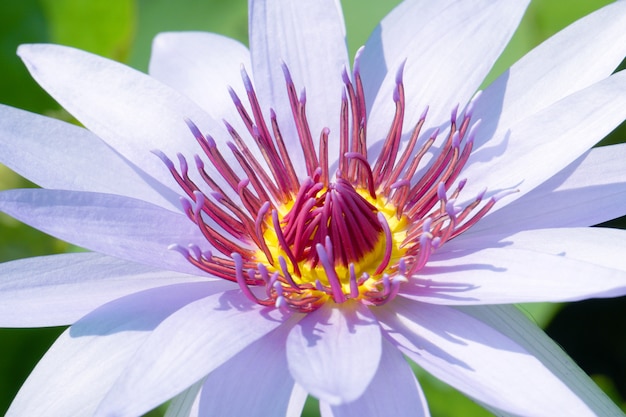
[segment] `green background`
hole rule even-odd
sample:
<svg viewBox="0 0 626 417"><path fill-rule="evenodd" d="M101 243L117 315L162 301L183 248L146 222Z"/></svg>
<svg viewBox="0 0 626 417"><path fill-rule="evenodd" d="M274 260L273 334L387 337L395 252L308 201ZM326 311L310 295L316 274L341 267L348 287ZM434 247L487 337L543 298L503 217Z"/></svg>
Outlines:
<svg viewBox="0 0 626 417"><path fill-rule="evenodd" d="M242 0L0 0L0 102L54 117L70 120L69 116L32 80L14 52L20 43L51 42L74 46L123 62L144 71L147 67L152 39L158 32L176 30L202 30L221 33L245 42L247 38L247 4ZM617 403L624 404L626 381L626 302L622 299L576 303L567 306L546 304L527 305L522 307L558 341L609 394ZM531 4L520 28L488 79L491 80L529 50L566 25L609 2L605 0L538 0ZM32 368L64 328L42 329L0 329L0 415L4 414L12 399ZM55 240L0 213L0 262L20 258L76 250L68 244ZM399 1L343 0L350 50L352 54L365 40L377 23ZM489 416L486 411L445 385L418 371L420 380L425 390L433 416ZM0 165L0 190L32 185ZM626 132L623 125L602 144L625 142ZM314 401L308 401L305 415L316 415ZM606 224L625 229L626 223L624 218ZM158 408L149 415L160 416L163 410Z"/></svg>

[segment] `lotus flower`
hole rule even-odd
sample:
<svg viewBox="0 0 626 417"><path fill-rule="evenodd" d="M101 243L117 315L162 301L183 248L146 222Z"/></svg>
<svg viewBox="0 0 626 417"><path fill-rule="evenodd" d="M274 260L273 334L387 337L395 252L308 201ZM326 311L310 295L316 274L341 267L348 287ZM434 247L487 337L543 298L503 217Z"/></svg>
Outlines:
<svg viewBox="0 0 626 417"><path fill-rule="evenodd" d="M58 45L22 45L18 52L37 82L80 122L84 128L7 107L0 107L0 161L43 188L1 191L0 210L40 230L91 251L18 260L3 264L0 273L0 325L7 327L70 325L39 363L15 399L7 416L138 416L172 398L167 416L262 416L299 415L307 394L319 398L322 416L429 416L426 400L406 358L501 416L622 415L586 376L511 303L610 297L626 294L626 234L620 230L587 227L626 214L626 144L590 149L626 117L626 73L612 73L626 53L626 2L618 1L580 20L536 48L481 92L479 86L515 30L527 5L527 1L405 1L384 18L350 65L341 10L335 0L286 1L250 0L250 49L230 39L207 33L164 33L155 38L149 75L81 51Z"/></svg>

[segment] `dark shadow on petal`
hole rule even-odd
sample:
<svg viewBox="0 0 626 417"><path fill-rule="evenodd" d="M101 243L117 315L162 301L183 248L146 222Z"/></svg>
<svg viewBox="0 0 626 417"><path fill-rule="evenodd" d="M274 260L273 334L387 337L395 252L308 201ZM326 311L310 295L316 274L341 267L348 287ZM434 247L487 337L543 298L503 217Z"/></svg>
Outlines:
<svg viewBox="0 0 626 417"><path fill-rule="evenodd" d="M191 283L177 284L150 289L131 294L104 304L91 312L70 327L70 336L77 337L95 335L103 336L126 331L150 331L155 329L162 321L185 305L223 289L223 285L216 283L197 282Z"/></svg>
<svg viewBox="0 0 626 417"><path fill-rule="evenodd" d="M422 356L422 351L427 352L447 362L452 365L456 365L467 369L471 369L468 364L452 356L425 338L421 336L400 322L391 308L389 308L386 313L387 319L383 318L380 323L383 323L382 330L383 336L387 338L391 343L406 354L409 353L409 358L412 354ZM460 344L467 344L464 342L446 335L449 340L458 342ZM409 343L402 343L401 339L406 339ZM393 316L388 316L390 314Z"/></svg>
<svg viewBox="0 0 626 417"><path fill-rule="evenodd" d="M505 234L479 235L474 238L471 236L463 236L461 241L453 240L443 246L441 250L434 253L430 258L430 262L437 262L446 261L463 257L486 249L503 248L513 245L513 241L502 241L511 234L506 232ZM430 268L428 265L419 272L422 274Z"/></svg>
<svg viewBox="0 0 626 417"><path fill-rule="evenodd" d="M487 161L493 158L480 154L483 150L488 154L492 151L493 156L502 154L503 149L499 146L485 148L486 143L492 139L496 129L502 113L504 97L507 87L508 80L510 76L510 69L502 74L491 84L484 90L481 96L476 103L473 119L476 120L481 119L481 125L477 132L474 144L474 149L478 150L476 153L479 161ZM504 139L503 144L508 143L508 138ZM475 159L473 154L472 160Z"/></svg>
<svg viewBox="0 0 626 417"><path fill-rule="evenodd" d="M444 282L436 281L429 279L424 279L417 277L413 277L410 281L402 286L399 294L409 298L417 297L421 298L423 297L434 298L453 301L475 301L479 299L472 297L466 297L459 295L451 295L454 293L461 293L479 288L479 286L467 283Z"/></svg>
<svg viewBox="0 0 626 417"><path fill-rule="evenodd" d="M294 315L290 310L278 309L273 306L269 306L263 307L249 299L240 289L225 291L221 294L218 301L220 305L216 305L215 310L219 310L223 311L233 309L240 311L258 310L258 313L266 319L271 321L282 322Z"/></svg>
<svg viewBox="0 0 626 417"><path fill-rule="evenodd" d="M501 273L507 270L505 267L499 267L489 264L467 263L467 264L443 266L426 266L420 271L420 275L436 275L449 272L470 271L480 270Z"/></svg>
<svg viewBox="0 0 626 417"><path fill-rule="evenodd" d="M359 307L356 302L349 301L339 305L329 302L314 312L314 317L307 315L307 319L297 324L301 327L303 336L307 341L307 346L314 346L322 337L321 335L325 333L325 328L338 325L337 320L347 325L349 334L354 334L359 331L358 327L377 325L377 319L368 312L367 316L363 314L363 306ZM336 308L343 317L332 322L330 320L331 316Z"/></svg>

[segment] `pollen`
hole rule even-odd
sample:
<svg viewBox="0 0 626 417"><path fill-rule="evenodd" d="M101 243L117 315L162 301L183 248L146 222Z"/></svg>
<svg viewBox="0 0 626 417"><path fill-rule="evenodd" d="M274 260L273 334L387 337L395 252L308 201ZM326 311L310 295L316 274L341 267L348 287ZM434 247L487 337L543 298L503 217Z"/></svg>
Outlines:
<svg viewBox="0 0 626 417"><path fill-rule="evenodd" d="M467 181L459 177L470 155L479 121L472 122L473 99L459 117L457 108L452 109L448 128L423 130L428 111L424 110L416 125L405 129L404 118L406 109L402 77L404 64L398 70L392 96L395 110L386 138L374 138L384 144L376 156L368 155L366 101L359 71L359 51L351 74L344 70L339 133L323 129L316 144L307 120L306 93L298 94L288 68L283 64L285 85L298 138L283 138L275 113L271 109L269 120L265 119L251 81L245 70L240 71L246 89L248 106L231 89L229 94L248 132L239 132L225 121L225 127L232 140L226 144L239 166L232 167L211 135L202 133L191 120L186 121L203 154L194 156L193 171L184 155L178 155L178 167L160 151L154 152L163 162L185 195L181 199L182 210L203 235L210 250L175 242L169 248L181 253L188 261L207 274L237 283L245 296L262 305L305 312L313 311L329 300L339 304L351 299L369 305L382 305L394 299L403 283L417 277L432 253L449 240L466 231L489 211L499 196L483 201L484 192L458 206L457 201ZM295 170L285 140L298 143L305 165ZM328 155L330 140L339 141L339 155ZM249 146L257 146L263 159L257 159Z"/></svg>

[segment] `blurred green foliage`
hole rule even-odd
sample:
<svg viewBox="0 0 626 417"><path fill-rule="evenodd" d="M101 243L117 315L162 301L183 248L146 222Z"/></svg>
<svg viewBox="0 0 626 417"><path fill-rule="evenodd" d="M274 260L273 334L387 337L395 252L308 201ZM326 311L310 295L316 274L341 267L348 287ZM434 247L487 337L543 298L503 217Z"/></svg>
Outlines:
<svg viewBox="0 0 626 417"><path fill-rule="evenodd" d="M39 113L69 119L50 97L33 82L14 52L20 43L51 42L73 46L123 62L145 71L148 63L152 38L159 32L177 30L200 30L220 33L247 42L247 6L244 0L23 0L0 2L0 102ZM531 4L519 30L490 75L490 81L526 52L557 31L578 18L610 2L606 0L538 0ZM0 329L0 415L4 414L11 400L37 361L63 329ZM75 248L23 225L7 216L0 215L0 261L67 251ZM400 0L343 0L350 52L354 53L378 22ZM491 415L454 390L417 370L434 417L466 416L471 417ZM523 307L542 326L547 325L560 306L537 304ZM34 186L4 167L0 166L0 189ZM612 380L600 374L596 379L616 401L624 401L618 395ZM626 134L623 127L603 143L623 142ZM316 415L316 401L308 401L305 415ZM150 415L160 415L163 410L157 410Z"/></svg>

